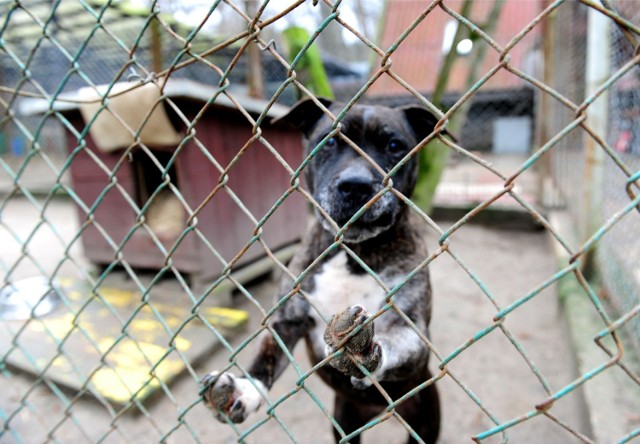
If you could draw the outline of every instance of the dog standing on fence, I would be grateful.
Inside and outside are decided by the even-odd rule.
[[[300,286],[302,291],[289,298],[270,319],[270,327],[290,351],[301,338],[305,339],[311,362],[316,364],[344,345],[343,352],[317,371],[320,377],[335,390],[334,417],[346,435],[352,433],[384,410],[388,403],[357,364],[367,369],[394,401],[432,377],[428,369],[429,350],[414,328],[427,338],[431,312],[431,290],[427,268],[423,267],[409,280],[407,275],[428,257],[422,224],[404,202],[390,191],[383,193],[382,174],[338,136],[328,138],[333,123],[312,100],[298,102],[283,119],[303,131],[307,155],[326,138],[325,144],[314,156],[306,167],[308,189],[323,211],[315,210],[316,219],[288,268],[297,277],[334,243],[335,231],[326,214],[341,228],[363,207],[368,209],[344,232],[343,243],[348,249],[336,247],[313,267]],[[438,119],[419,105],[400,108],[354,105],[342,120],[341,132],[354,142],[383,170],[390,171],[415,145],[434,130]],[[203,379],[205,401],[221,421],[241,422],[261,406],[267,391],[281,374],[289,362],[283,350],[271,333],[266,333],[248,372],[251,379],[213,371]],[[425,443],[434,443],[438,438],[440,419],[439,400],[435,385],[431,384],[397,406],[396,410]],[[393,175],[393,187],[405,196],[410,196],[417,179],[417,162],[414,157]],[[383,312],[371,322],[364,322],[386,305],[387,292],[353,257],[359,257],[390,290],[405,281],[392,298],[393,307]],[[292,291],[292,280],[286,275],[281,285],[280,298]],[[343,105],[320,100],[335,116],[343,109]],[[364,323],[359,332],[348,336],[357,327]],[[341,439],[340,433],[334,429],[335,440]],[[361,442],[358,434],[350,442]],[[334,315],[328,323],[322,318]]]

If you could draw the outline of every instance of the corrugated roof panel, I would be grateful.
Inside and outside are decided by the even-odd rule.
[[[392,70],[420,92],[430,92],[434,88],[444,56],[442,52],[442,44],[446,23],[456,19],[437,6],[416,27],[391,56]],[[504,3],[500,21],[491,36],[499,45],[505,46],[535,18],[539,11],[539,2],[535,0],[508,0]],[[381,45],[383,49],[388,49],[413,22],[418,17],[425,12],[430,3],[423,0],[391,0],[388,6]],[[509,52],[511,65],[519,69],[527,68],[528,60],[535,56],[533,52],[540,34],[540,26],[536,27]],[[456,62],[449,79],[448,91],[464,91],[469,68],[469,58],[461,57]],[[524,81],[506,70],[500,70],[482,88],[501,89],[519,87]],[[406,93],[403,87],[388,76],[382,76],[368,92],[372,95],[396,95]],[[480,27],[484,23],[493,5],[491,1],[479,1],[472,4],[471,21]],[[486,74],[499,63],[499,55],[493,48],[489,48],[482,67],[479,72],[480,76]],[[463,2],[459,0],[449,0],[444,3],[453,10],[459,11]],[[475,44],[487,44],[476,41]]]

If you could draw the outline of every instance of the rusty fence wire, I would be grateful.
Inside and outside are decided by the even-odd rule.
[[[640,370],[632,358],[640,337],[637,258],[640,193],[638,109],[640,19],[633,1],[560,0],[534,3],[531,16],[510,34],[496,37],[477,16],[461,16],[462,1],[402,0],[403,10],[417,11],[387,41],[358,22],[348,1],[237,2],[233,0],[198,1],[181,8],[171,1],[121,2],[104,0],[0,1],[0,179],[0,267],[2,274],[0,353],[2,442],[218,442],[228,431],[236,442],[273,442],[262,432],[269,426],[279,429],[282,441],[303,442],[281,417],[293,398],[309,396],[319,421],[338,428],[344,443],[392,418],[413,434],[395,407],[431,384],[452,384],[474,408],[478,426],[470,437],[478,442],[509,441],[509,433],[526,423],[552,422],[569,442],[595,442],[590,430],[565,421],[555,406],[612,371],[621,375],[629,392],[640,392]],[[290,276],[295,285],[275,303],[254,292],[251,281],[270,268],[286,274],[291,243],[302,234],[308,205],[318,207],[301,180],[306,167],[321,145],[303,159],[298,136],[270,124],[297,95],[315,97],[297,76],[305,52],[336,30],[349,36],[369,65],[340,95],[345,107],[335,117],[334,133],[353,104],[372,100],[367,94],[377,88],[394,89],[436,113],[442,123],[410,153],[415,157],[435,138],[498,181],[502,187],[451,225],[438,223],[386,181],[408,158],[386,173],[384,191],[404,200],[438,240],[417,271],[448,256],[472,281],[494,312],[469,339],[448,352],[422,335],[421,340],[431,350],[434,375],[400,399],[389,399],[388,411],[349,436],[340,429],[313,378],[314,368],[303,368],[295,361],[296,383],[272,390],[260,415],[246,425],[218,424],[204,408],[199,390],[201,377],[211,370],[198,365],[217,343],[218,369],[247,373],[239,358],[268,328],[268,319],[291,297],[301,296],[297,285],[309,275]],[[455,234],[505,195],[541,226],[562,253],[557,272],[505,305],[492,294],[490,279],[479,276],[457,251]],[[547,289],[560,287],[572,282],[599,327],[589,338],[603,350],[595,364],[564,385],[555,386],[527,352],[527,346],[506,321],[523,312]],[[536,104],[536,141],[524,162],[513,171],[499,171],[469,144],[475,136],[454,142],[441,135],[449,120],[503,77],[516,81]],[[454,91],[445,109],[435,109],[420,79],[393,62],[405,46],[437,14],[471,31],[475,44],[486,46],[488,60],[471,89]],[[495,413],[491,396],[476,394],[453,365],[488,337],[502,334],[516,358],[534,377],[539,396],[522,409]],[[590,13],[607,21],[611,38],[610,74],[587,86],[586,52]],[[278,39],[284,23],[290,25],[313,17],[313,31],[300,52],[289,62]],[[258,48],[259,65],[274,70],[260,99],[246,97],[245,83],[251,74],[250,53]],[[566,205],[579,228],[577,240],[570,240],[546,216],[558,203]],[[538,203],[524,198],[516,185],[537,167],[546,191]],[[640,436],[639,418],[631,412],[624,428],[616,431],[616,442],[630,442]],[[597,218],[587,218],[584,207],[594,183],[603,195]],[[260,319],[255,330],[237,333],[248,320],[238,301],[246,302]],[[380,311],[394,309],[393,294],[413,277],[411,273],[394,288],[385,288],[388,303]],[[346,227],[336,227],[335,247],[358,259],[342,238]],[[603,134],[595,108],[605,100],[610,115]],[[106,115],[121,131],[94,132]],[[372,3],[385,17],[393,1]],[[236,25],[234,33],[221,34],[222,23]],[[592,156],[599,158],[602,169],[593,173]],[[58,203],[71,200],[73,212]]]

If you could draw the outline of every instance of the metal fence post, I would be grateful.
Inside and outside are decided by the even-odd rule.
[[[551,13],[541,22],[542,30],[542,50],[543,64],[542,79],[545,84],[550,85],[553,83],[554,70],[554,50],[553,46],[555,39],[556,13]],[[535,104],[536,108],[536,112],[535,147],[542,147],[552,133],[552,122],[553,116],[551,102],[551,97],[543,91],[537,91]],[[551,162],[551,156],[543,156],[537,165],[538,171],[538,202],[545,204],[549,203],[551,193],[553,177]],[[550,4],[550,0],[540,0],[540,9],[543,10]]]
[[[605,152],[592,137],[586,137],[584,153],[585,157],[584,184],[583,196],[584,200],[583,213],[580,229],[580,235],[583,240],[587,238],[601,226],[603,218],[602,212]],[[610,32],[609,25],[610,21],[605,15],[590,7],[588,14],[587,46],[585,82],[586,86],[585,97],[592,97],[610,75]],[[595,132],[604,138],[607,133],[608,95],[606,89],[586,110],[588,123]]]

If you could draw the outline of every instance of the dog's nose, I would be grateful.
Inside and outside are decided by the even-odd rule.
[[[360,177],[351,177],[343,179],[339,182],[337,188],[342,198],[351,202],[361,205],[365,203],[374,196],[374,187],[372,182],[366,178]]]

